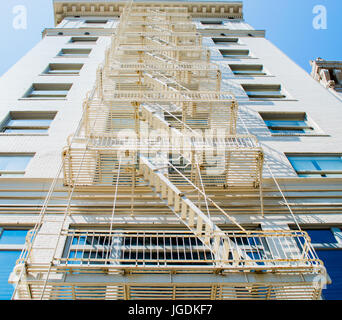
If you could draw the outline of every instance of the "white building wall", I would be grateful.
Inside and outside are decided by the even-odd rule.
[[[283,166],[288,167],[287,173],[282,172],[279,176],[297,176],[283,153],[342,153],[342,145],[341,141],[342,131],[342,114],[341,110],[342,104],[287,56],[265,38],[247,37],[239,37],[239,44],[215,45],[208,36],[204,42],[209,45],[214,57],[214,62],[228,69],[230,64],[257,64],[263,65],[268,74],[267,76],[253,76],[237,77],[229,70],[223,75],[223,90],[233,89],[234,93],[239,101],[241,115],[251,134],[256,135],[265,148],[266,157],[277,155],[277,161],[281,161]],[[321,131],[318,136],[286,136],[278,137],[272,136],[258,112],[305,112],[316,124]],[[240,84],[280,84],[287,95],[286,99],[259,101],[250,101]],[[241,59],[233,59],[223,58],[218,49],[249,49],[251,53],[251,58]],[[239,126],[242,133],[244,126]]]
[[[208,36],[202,40],[212,51],[212,61],[220,65],[223,71],[222,90],[233,90],[239,102],[240,110],[239,133],[244,133],[243,121],[252,135],[256,135],[263,146],[269,165],[276,176],[283,178],[293,178],[297,181],[310,181],[305,179],[296,179],[297,175],[284,153],[342,153],[342,120],[341,103],[276,47],[265,38],[247,36],[239,36],[239,44],[217,45]],[[67,139],[76,129],[82,115],[82,104],[87,92],[93,88],[96,76],[96,70],[104,58],[104,52],[110,41],[110,36],[100,36],[96,45],[68,43],[72,35],[54,36],[46,35],[39,44],[27,54],[0,79],[0,121],[6,117],[9,111],[57,111],[56,117],[52,123],[47,135],[38,135],[0,134],[0,153],[36,153],[28,166],[24,178],[15,180],[0,178],[0,191],[3,197],[0,205],[17,204],[36,204],[39,208],[52,180],[56,175],[61,159],[62,148],[67,145]],[[276,137],[272,136],[258,112],[305,112],[322,131],[319,136],[304,136]],[[73,85],[66,99],[28,99],[22,97],[33,83],[72,83]],[[263,229],[285,229],[294,222],[290,212],[280,215],[275,213],[263,217],[259,214],[235,215],[239,223],[261,225]],[[240,84],[280,84],[289,96],[284,100],[250,101]],[[117,215],[114,222],[118,224],[174,224],[179,221],[172,215],[158,216],[152,214],[136,217],[125,215]],[[63,76],[41,75],[42,71],[51,63],[85,63],[78,76]],[[262,64],[269,74],[264,77],[235,77],[228,64]],[[31,225],[37,222],[36,214],[10,214],[2,212],[0,216],[0,225]],[[342,223],[341,215],[334,213],[329,215],[302,213],[296,216],[301,223]],[[89,58],[70,58],[56,57],[61,48],[92,48]],[[250,49],[253,58],[230,60],[223,58],[218,49]],[[87,216],[75,215],[71,223],[90,224],[108,224],[108,215],[91,215]],[[226,21],[224,25],[219,27],[227,30],[227,34],[239,30],[253,31],[253,28],[243,21]],[[84,18],[66,18],[57,27],[63,29],[77,28],[78,33],[84,26]],[[105,28],[114,28],[118,20],[113,19],[108,22]],[[27,192],[12,191],[22,183]],[[199,31],[208,28],[197,22],[202,19],[196,19]],[[56,237],[49,240],[50,249],[54,247]],[[333,179],[331,183],[340,186],[341,180]],[[9,198],[14,193],[25,200]],[[213,217],[216,223],[228,223],[217,218]],[[265,168],[264,177],[270,177],[270,173]],[[317,178],[313,184],[319,185],[321,180]],[[90,35],[95,36],[97,31],[93,30]],[[28,198],[34,196],[34,200]]]
[[[0,147],[1,153],[19,152],[24,153],[35,153],[35,156],[28,165],[25,177],[30,178],[51,178],[55,177],[61,158],[62,149],[66,144],[68,136],[75,132],[82,115],[82,105],[87,93],[92,90],[96,77],[96,70],[104,58],[104,51],[110,41],[109,37],[99,37],[96,45],[88,44],[77,44],[69,43],[71,36],[45,36],[41,41],[6,73],[0,79],[0,122],[4,119],[10,111],[56,111],[57,114],[47,134],[0,134]],[[33,83],[69,83],[73,85],[66,98],[25,98],[24,95]],[[84,65],[79,75],[41,75],[50,63],[83,63]],[[70,58],[57,56],[62,48],[88,48],[92,50],[88,58]]]

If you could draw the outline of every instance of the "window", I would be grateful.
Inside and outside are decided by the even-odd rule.
[[[331,284],[327,286],[327,289],[323,290],[322,295],[324,300],[342,300],[342,249],[338,250],[316,250],[319,258],[323,261],[328,273],[330,278],[332,282]]]
[[[43,112],[45,113],[39,112],[10,112],[3,123],[1,127],[1,132],[6,133],[45,133],[48,131],[49,127],[55,116],[57,112]]]
[[[229,65],[229,66],[233,73],[238,76],[262,76],[266,75],[266,72],[264,70],[262,65],[248,65],[234,64]]]
[[[236,44],[240,41],[239,40],[238,38],[227,38],[221,37],[223,38],[212,38],[212,39],[215,44],[222,45],[232,44]]]
[[[286,96],[282,91],[282,89],[280,85],[271,85],[249,84],[242,84],[242,86],[249,98],[254,99],[282,99],[286,98]]]
[[[185,230],[180,226],[168,226],[164,229],[160,225],[156,230],[156,226],[146,226],[144,231],[138,231],[131,230],[129,226],[114,226],[111,231],[100,228],[92,227],[91,229],[82,226],[71,228],[68,232],[62,257],[61,262],[67,264],[74,264],[103,265],[107,264],[130,265],[183,265],[185,259],[189,265],[212,265],[213,255],[208,249],[197,237]],[[230,240],[238,246],[243,246],[246,252],[248,252],[251,259],[256,260],[263,255],[263,251],[267,244],[262,244],[258,238],[252,236],[247,238],[238,238],[231,235]],[[231,226],[226,230],[233,235],[236,229]],[[258,230],[257,226],[250,226],[248,230]]]
[[[89,24],[98,25],[105,24],[109,21],[107,20],[85,20],[84,23]]]
[[[304,227],[303,230],[307,232],[311,239],[314,248],[318,256],[318,258],[322,260],[327,270],[329,276],[332,282],[331,284],[328,284],[326,289],[323,289],[322,295],[324,300],[342,300],[342,233],[341,228],[331,227],[330,228]]]
[[[61,261],[68,265],[72,264],[105,265],[116,260],[115,264],[122,265],[146,265],[169,264],[171,265],[184,264],[183,260],[188,260],[193,265],[211,265],[213,258],[212,253],[195,237],[186,233],[185,235],[165,232],[164,234],[154,233],[145,235],[134,232],[124,231],[113,231],[110,235],[106,235],[107,231],[101,232],[93,232],[90,236],[87,231],[71,231],[67,237],[63,255]],[[195,251],[186,250],[190,247],[196,247]],[[149,246],[149,250],[144,249],[147,244]],[[168,250],[159,249],[164,247],[168,247]]]
[[[25,174],[25,170],[28,164],[32,158],[34,154],[0,154],[0,176],[3,177],[17,177],[22,176]]]
[[[306,113],[271,113],[265,112],[260,114],[268,128],[272,134],[288,135],[301,134],[310,134],[315,132],[315,127],[307,117]]]
[[[98,39],[97,37],[72,37],[70,41],[70,43],[79,44],[95,44]]]
[[[56,63],[52,63],[48,65],[48,66],[44,71],[43,73],[45,74],[52,75],[78,75],[83,66],[83,64],[72,64]]]
[[[305,230],[309,235],[313,244],[326,243],[331,244],[335,244],[337,243],[337,239],[335,238],[334,234],[331,229],[305,229]]]
[[[40,84],[33,84],[32,86],[25,95],[24,97],[27,98],[65,98],[67,95],[72,85],[73,84],[57,83],[42,83]]]
[[[236,49],[233,49],[229,50],[219,50],[222,55],[224,58],[237,59],[248,58],[250,57],[250,53],[249,50],[245,49],[244,50]]]
[[[8,283],[8,279],[15,265],[16,261],[19,257],[25,243],[25,239],[28,231],[28,229],[22,229],[0,228],[0,292],[0,300],[10,300],[13,292],[13,286]]]
[[[88,57],[91,51],[91,49],[63,49],[59,52],[58,56],[65,57],[74,58],[81,57]]]
[[[217,20],[213,21],[201,21],[201,24],[206,25],[222,25],[223,23],[224,22],[220,20]]]
[[[288,158],[291,164],[297,173],[301,177],[342,177],[342,159],[341,155],[309,155],[289,155]]]

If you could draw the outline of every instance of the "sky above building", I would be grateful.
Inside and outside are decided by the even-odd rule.
[[[266,37],[306,71],[310,71],[309,61],[318,57],[330,60],[342,60],[341,49],[341,39],[342,21],[341,17],[342,9],[342,0],[243,0],[245,21],[256,29],[266,30]],[[41,32],[46,28],[54,25],[52,0],[9,0],[0,2],[0,31],[2,42],[0,53],[0,76],[4,73],[41,40]]]

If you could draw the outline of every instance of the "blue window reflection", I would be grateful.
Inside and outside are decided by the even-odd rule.
[[[14,289],[12,285],[8,283],[8,279],[15,265],[16,261],[20,257],[21,250],[18,250],[18,247],[14,248],[10,248],[6,249],[6,245],[12,246],[15,245],[25,245],[25,240],[28,230],[16,229],[4,229],[0,228],[0,243],[5,249],[0,250],[0,300],[10,300]]]
[[[327,288],[323,290],[323,298],[326,300],[342,300],[342,250],[316,250],[319,257],[323,262],[332,281],[332,284],[328,285]]]
[[[305,231],[307,232],[311,239],[311,241],[313,244],[320,243],[337,243],[337,241],[332,231],[329,229],[321,230],[323,229],[318,230],[312,229],[306,229]]]
[[[299,176],[304,177],[315,177],[319,176],[324,177],[342,177],[342,160],[341,156],[289,156],[288,158],[294,169],[295,169]]]

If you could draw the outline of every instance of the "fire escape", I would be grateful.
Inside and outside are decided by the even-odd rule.
[[[185,7],[150,7],[129,3],[123,10],[118,27],[106,52],[104,64],[98,69],[95,89],[85,100],[80,125],[63,150],[63,183],[67,190],[61,218],[55,220],[50,217],[54,211],[51,198],[58,179],[53,184],[41,212],[40,221],[27,239],[27,244],[12,275],[12,281],[17,285],[13,299],[257,299],[316,299],[320,297],[325,270],[313,249],[306,233],[299,230],[263,231],[246,229],[209,195],[218,191],[228,193],[235,188],[257,191],[260,196],[260,213],[263,213],[262,175],[264,154],[255,136],[237,133],[238,104],[232,93],[221,91],[221,73],[218,67],[210,62],[210,53],[202,44],[202,40]],[[142,229],[137,224],[135,230],[114,227],[113,218],[117,213],[117,203],[126,198],[126,213],[128,217],[134,217],[137,198],[142,189],[147,190],[185,227],[180,230],[164,230]],[[111,201],[110,209],[106,211],[109,222],[100,228],[70,228],[72,218],[78,213],[81,201]],[[222,229],[216,222],[219,218],[232,225],[231,230]],[[93,209],[89,208],[90,214],[105,213],[101,208]]]

